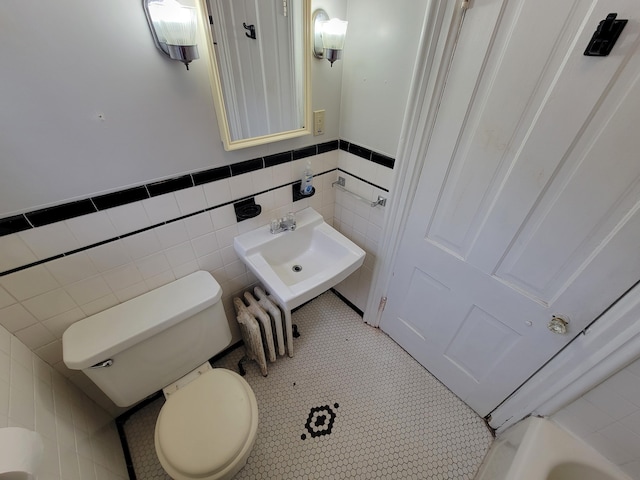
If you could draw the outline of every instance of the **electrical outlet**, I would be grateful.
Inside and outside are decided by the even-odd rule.
[[[320,135],[324,134],[325,130],[325,110],[318,110],[313,112],[314,132],[314,136]]]

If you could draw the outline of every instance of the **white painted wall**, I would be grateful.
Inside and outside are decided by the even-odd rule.
[[[6,108],[0,110],[0,217],[120,188],[337,138],[341,98],[340,93],[343,61],[331,67],[325,59],[312,61],[313,109],[326,109],[326,134],[229,153],[222,150],[202,58],[193,63],[188,73],[180,63],[168,61],[154,48],[142,10],[119,1],[93,7],[63,3],[55,9],[44,5],[36,11],[27,4],[11,0],[0,5],[0,15],[8,29],[0,29],[0,38],[13,48],[15,68],[2,77],[3,87],[15,94],[6,98]],[[36,293],[15,297],[0,287],[1,323],[65,376],[74,376],[62,365],[59,337],[69,323],[199,268],[210,270],[223,285],[226,299],[252,282],[225,239],[213,240],[206,253],[185,235],[167,245],[174,252],[143,252],[154,265],[152,272],[137,264],[140,253],[110,251],[104,269],[114,275],[129,268],[127,292],[115,292],[90,264],[63,265],[56,270],[61,280],[38,292],[67,300],[35,316],[23,302],[35,299]],[[210,184],[130,205],[0,238],[1,264],[5,270],[122,233],[115,227],[113,214],[126,215],[129,231],[154,223],[150,218],[163,219],[221,203],[221,192],[230,194],[228,200],[288,183],[300,175],[302,160],[223,181],[225,189]],[[332,223],[334,195],[328,175],[310,203]],[[356,163],[347,163],[350,171],[388,186],[389,171],[381,181],[374,172],[384,169],[356,157]],[[269,222],[267,217],[291,200],[275,191],[260,198],[265,214],[256,221]],[[346,213],[339,227],[377,239],[381,218],[376,218],[371,229],[349,223],[356,218]],[[333,16],[347,18],[346,1],[317,0],[311,8],[324,8]],[[232,227],[216,213],[205,229],[196,228],[191,236],[213,235],[216,230]],[[83,290],[85,296],[69,303],[68,282],[83,282],[89,278],[93,283]],[[316,174],[337,166],[338,151],[329,153],[326,166],[320,155],[312,161]],[[365,295],[368,286],[352,281],[347,292],[354,302]],[[75,52],[63,57],[50,38],[72,46]],[[84,391],[97,394],[78,374],[73,378]],[[104,25],[104,18],[118,18],[118,28]],[[9,288],[15,276],[3,276],[3,285]],[[367,266],[370,278],[375,256],[370,255]],[[34,269],[55,269],[57,264],[46,263]],[[83,241],[83,234],[90,230],[92,241]],[[121,37],[122,31],[130,32],[125,42]],[[31,269],[15,275],[22,279]],[[92,303],[85,312],[80,304]],[[98,113],[104,113],[105,121],[98,120]]]
[[[343,57],[343,75],[340,129],[341,138],[392,157],[396,154],[422,25],[426,9],[427,0],[372,1],[368,0],[348,0],[347,18],[349,22]]]
[[[333,67],[343,65],[343,74],[340,125],[340,138],[394,158],[399,145],[401,128],[407,103],[420,36],[428,0],[391,2],[359,0],[349,0],[346,18],[349,22],[343,60],[336,62]],[[361,310],[365,312],[375,268],[382,252],[379,252],[385,213],[389,207],[369,207],[347,195],[337,194],[334,226],[367,252],[364,265],[335,288]],[[347,174],[348,188],[373,201],[379,194],[392,199],[392,192],[379,191],[369,183],[391,190],[392,172],[354,155],[341,151],[339,165]]]
[[[320,137],[310,136],[234,152],[224,152],[221,143],[208,81],[206,58],[194,61],[187,72],[182,64],[163,57],[154,46],[141,5],[124,0],[104,2],[35,2],[31,0],[8,0],[0,3],[0,58],[7,67],[0,79],[3,101],[0,111],[0,217],[164,178],[253,158],[338,138],[340,74],[314,61],[312,72],[314,88],[313,109],[326,108],[326,134]],[[345,7],[337,0],[325,0],[316,2],[341,13]],[[104,122],[97,117],[104,113]]]
[[[340,114],[341,108],[341,97],[343,62],[335,62],[332,68],[328,60],[312,58],[311,64],[312,92],[312,110],[325,110],[325,135],[314,137],[318,142],[339,138],[339,131],[341,120]],[[313,0],[311,9],[312,13],[317,9],[322,8],[330,15],[340,18],[346,18],[347,12],[347,0]]]

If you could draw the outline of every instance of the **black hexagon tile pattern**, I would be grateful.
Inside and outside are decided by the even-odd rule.
[[[310,435],[314,438],[320,436],[330,434],[335,420],[336,414],[329,405],[311,408],[305,427]],[[300,439],[305,440],[306,438],[306,434],[302,434]],[[333,407],[337,409],[339,405],[336,402]]]
[[[295,340],[295,357],[279,357],[276,363],[269,364],[269,375],[263,378],[254,362],[247,364],[246,378],[256,394],[260,418],[257,440],[246,466],[237,474],[236,479],[268,480],[355,479],[449,479],[472,480],[492,440],[483,420],[429,373],[384,333],[363,323],[360,317],[331,292],[327,292],[295,312],[292,317],[302,335]],[[164,400],[159,399],[132,415],[124,426],[137,479],[142,480],[169,479],[160,466],[155,453],[153,434],[157,415]],[[225,357],[214,366],[236,370],[238,361],[244,352],[241,347]]]

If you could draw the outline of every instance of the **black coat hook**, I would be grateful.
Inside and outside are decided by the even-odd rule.
[[[585,56],[608,56],[628,21],[625,19],[616,19],[618,13],[609,13],[606,18],[600,22],[589,43],[584,53]]]
[[[247,37],[255,40],[256,36],[255,25],[251,24],[252,25],[247,25],[244,21],[243,24],[244,29],[248,30],[250,32],[244,32]]]

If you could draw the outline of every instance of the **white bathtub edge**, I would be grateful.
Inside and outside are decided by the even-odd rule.
[[[569,462],[573,462],[603,471],[616,480],[631,480],[631,478],[589,445],[580,439],[575,437],[550,420],[536,417],[529,417],[506,430],[492,445],[475,480],[546,480],[549,473],[555,466]]]

